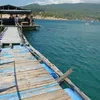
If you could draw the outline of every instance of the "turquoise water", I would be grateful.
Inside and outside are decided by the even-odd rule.
[[[98,22],[90,23],[90,25],[86,25],[85,26],[84,21],[60,21],[42,20],[36,20],[36,23],[40,24],[41,26],[40,30],[35,32],[31,32],[25,33],[26,36],[31,45],[38,50],[45,56],[60,69],[63,73],[67,71],[68,69],[72,67],[74,71],[69,77],[79,88],[93,100],[100,100],[100,22]]]

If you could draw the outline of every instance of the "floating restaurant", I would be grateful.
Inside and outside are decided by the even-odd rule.
[[[0,11],[1,19],[0,17],[1,21],[0,19],[1,25],[2,27],[4,25],[5,26],[9,25],[7,26],[11,25],[15,25],[16,23],[15,22],[17,18],[18,22],[17,24],[21,25],[22,29],[25,30],[35,30],[39,29],[40,26],[35,24],[36,23],[33,24],[33,20],[32,16],[33,18],[32,14],[31,16],[32,12],[31,10],[28,10],[14,6],[10,5],[3,5],[5,6],[0,6]],[[32,22],[30,22],[30,18],[31,20]],[[5,17],[2,16],[5,15]],[[7,14],[7,19],[6,17]],[[24,18],[23,16],[24,14]]]
[[[25,37],[22,30],[25,29],[35,29],[39,28],[39,25],[33,24],[31,24],[23,19],[19,20],[17,24],[12,21],[15,21],[10,18],[11,19],[4,19],[2,16],[2,14],[8,14],[12,15],[9,17],[12,17],[14,15],[27,14],[27,15],[31,14],[31,10],[28,10],[13,6],[9,5],[4,5],[6,6],[0,6],[1,21],[1,25],[2,31],[0,34],[0,100],[90,100],[90,98],[81,91],[68,77],[69,73],[70,75],[72,71],[72,69],[70,69],[64,74],[53,64],[38,51],[33,47],[31,46]],[[61,86],[64,82],[69,86],[65,88],[67,89],[63,89]]]

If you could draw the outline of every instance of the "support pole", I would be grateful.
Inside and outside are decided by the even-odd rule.
[[[1,16],[1,26],[3,21],[2,20],[2,13]]]

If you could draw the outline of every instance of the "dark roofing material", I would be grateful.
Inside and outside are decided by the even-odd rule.
[[[18,7],[10,5],[2,5],[4,6],[0,6],[0,14],[30,14],[31,12],[31,10],[29,10]]]

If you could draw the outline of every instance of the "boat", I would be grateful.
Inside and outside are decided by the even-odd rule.
[[[89,25],[89,22],[85,22],[85,25]]]

